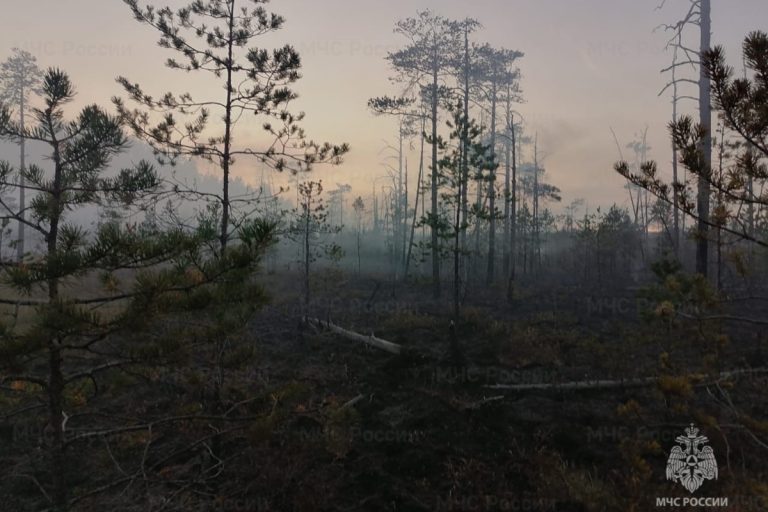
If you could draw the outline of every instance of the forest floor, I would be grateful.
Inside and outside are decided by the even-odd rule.
[[[681,485],[665,480],[665,465],[676,439],[690,423],[696,423],[708,437],[721,466],[718,480],[706,482],[697,496],[727,497],[732,510],[768,510],[768,479],[760,461],[766,456],[766,374],[718,379],[712,365],[723,371],[762,366],[766,355],[765,339],[754,330],[723,327],[709,347],[709,325],[680,326],[645,318],[643,312],[655,306],[650,300],[639,298],[637,289],[518,285],[513,301],[504,300],[504,290],[471,290],[472,299],[455,328],[451,326],[449,304],[432,301],[428,285],[415,283],[394,290],[381,278],[328,276],[316,284],[310,314],[349,330],[403,345],[403,354],[394,355],[301,323],[299,279],[273,274],[265,279],[272,301],[253,319],[252,330],[258,353],[257,369],[252,375],[286,411],[261,438],[259,483],[264,510],[361,510],[374,511],[483,510],[550,511],[655,510],[656,498],[691,496]],[[659,383],[603,389],[492,389],[493,385],[549,384],[659,376]],[[688,378],[687,373],[709,373],[710,377]]]
[[[510,301],[503,288],[470,288],[459,322],[452,325],[449,282],[442,301],[432,300],[430,283],[416,279],[394,288],[386,276],[343,273],[327,269],[317,272],[308,311],[302,304],[301,277],[286,271],[259,276],[269,297],[230,352],[234,363],[221,394],[225,408],[240,416],[215,452],[228,462],[209,495],[232,497],[218,508],[127,508],[120,495],[110,496],[116,512],[142,510],[246,512],[562,511],[655,511],[657,498],[691,497],[680,484],[666,480],[667,459],[678,438],[692,422],[708,437],[719,467],[718,479],[705,481],[694,497],[728,498],[729,511],[768,511],[768,473],[763,462],[768,452],[768,373],[749,373],[725,378],[721,373],[768,366],[766,336],[753,324],[672,318],[641,287],[625,285],[620,278],[583,287],[521,276]],[[159,418],[199,413],[207,402],[202,392],[214,381],[200,353],[142,378],[116,374],[92,400],[95,408],[117,415],[130,408],[135,414]],[[127,460],[136,463],[134,450],[151,445],[160,455],[184,444],[184,439],[210,438],[209,424],[183,423],[156,431],[153,438],[137,434],[119,444]],[[153,484],[172,487],[197,465],[200,455],[187,449],[155,469]],[[302,321],[304,313],[345,329],[402,345],[401,354],[393,354]],[[110,468],[101,442],[79,447],[92,455],[71,458],[73,475],[91,475],[90,460]],[[766,318],[761,301],[735,301],[716,314]],[[724,507],[676,507],[680,510],[720,510]],[[104,511],[103,503],[77,510]],[[79,284],[98,290],[96,280]],[[596,381],[618,381],[606,388]],[[637,386],[636,378],[653,378]]]

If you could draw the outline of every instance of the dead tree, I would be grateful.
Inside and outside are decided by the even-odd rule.
[[[36,58],[26,51],[15,48],[11,57],[0,65],[0,100],[16,107],[21,131],[26,129],[26,116],[30,109],[29,98],[31,94],[40,94],[41,90],[42,71],[37,67]],[[26,200],[25,172],[26,168],[26,138],[22,136],[18,140],[20,152],[20,159],[18,179],[19,189],[19,210],[18,235],[16,248],[18,261],[22,260],[25,252]]]
[[[673,87],[677,98],[677,85],[685,82],[696,83],[698,87],[699,123],[704,132],[699,148],[703,158],[703,163],[706,173],[711,173],[712,163],[712,121],[711,98],[711,82],[708,72],[702,64],[702,56],[709,52],[711,44],[711,0],[690,0],[690,6],[685,16],[676,23],[662,27],[674,34],[667,45],[685,54],[685,59],[681,60],[676,59],[670,67],[666,68],[661,72],[669,72],[687,64],[698,68],[698,80],[678,78],[675,72],[670,83],[663,89],[662,93],[669,87]],[[697,214],[696,271],[704,276],[708,276],[710,198],[711,190],[709,180],[703,177],[698,180],[697,189]],[[684,31],[691,26],[697,26],[699,30],[699,45],[698,50],[686,46],[683,40]],[[667,0],[663,0],[658,9],[665,5]],[[675,102],[673,116],[677,115]],[[677,160],[677,151],[674,156]]]

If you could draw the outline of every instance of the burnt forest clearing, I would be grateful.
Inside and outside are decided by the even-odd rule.
[[[91,9],[80,2],[48,8],[65,21],[50,35],[19,39],[19,29],[44,33],[48,20],[29,27],[30,7],[5,6],[6,54],[0,72],[0,512],[531,511],[767,510],[768,506],[768,336],[768,28],[749,13],[768,14],[765,5],[686,0],[620,6],[589,0],[577,17],[572,4],[550,22],[553,30],[581,34],[597,23],[640,24],[641,42],[589,42],[580,71],[636,92],[628,67],[654,70],[647,96],[569,78],[565,61],[557,79],[543,79],[535,59],[564,59],[564,38],[533,45],[524,16],[539,17],[545,6],[521,1],[471,8],[457,2],[380,5],[369,14],[336,0],[323,7],[285,0],[174,0],[170,6],[127,0]],[[592,102],[557,113],[559,92]],[[320,84],[332,65],[349,61],[350,74]],[[299,37],[289,26],[320,34],[321,46]],[[636,58],[632,66],[613,69],[600,63]],[[99,15],[109,22],[76,36]],[[563,121],[583,106],[590,113]]]

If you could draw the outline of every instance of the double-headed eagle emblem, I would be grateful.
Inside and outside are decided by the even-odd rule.
[[[666,476],[668,480],[681,483],[690,493],[694,493],[706,480],[718,479],[718,466],[712,448],[706,445],[709,441],[707,437],[699,434],[699,429],[692,425],[685,429],[685,436],[677,436],[676,441],[679,445],[673,447],[668,459],[666,471]]]

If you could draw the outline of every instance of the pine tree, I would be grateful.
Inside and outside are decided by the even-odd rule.
[[[448,76],[462,48],[462,27],[457,23],[426,10],[418,13],[417,17],[402,20],[397,23],[395,32],[402,35],[409,40],[410,45],[387,56],[392,65],[402,76],[403,81],[409,84],[422,84],[428,92],[430,108],[431,140],[438,141],[438,117],[441,95],[445,94],[442,81]],[[441,292],[440,273],[440,239],[438,221],[439,214],[438,193],[438,147],[433,144],[431,159],[431,204],[428,222],[431,232],[431,249],[433,295],[438,298]]]
[[[488,146],[481,141],[482,132],[477,123],[465,116],[461,100],[455,107],[451,108],[453,118],[447,124],[451,131],[448,140],[440,139],[434,142],[444,155],[439,161],[440,181],[443,191],[442,196],[443,202],[452,212],[450,217],[440,222],[446,232],[442,236],[451,239],[453,258],[453,312],[455,321],[459,320],[461,299],[461,261],[463,248],[461,244],[462,235],[466,230],[467,219],[462,216],[462,200],[469,183],[469,178],[464,168],[470,169],[476,180],[489,180],[487,175],[495,170],[498,166]]]
[[[305,115],[290,113],[289,104],[299,96],[290,87],[300,79],[301,60],[297,51],[289,44],[272,50],[252,47],[256,40],[280,30],[285,22],[283,17],[267,11],[264,6],[269,0],[197,0],[175,11],[170,8],[141,7],[138,0],[123,0],[131,10],[136,20],[160,32],[159,45],[178,54],[178,58],[169,58],[165,64],[171,69],[189,73],[207,73],[223,87],[222,97],[196,100],[188,93],[177,94],[169,92],[157,98],[145,93],[141,86],[124,77],[117,78],[131,100],[145,109],[129,109],[121,98],[113,99],[123,118],[128,121],[136,136],[150,144],[158,154],[172,160],[180,156],[197,157],[213,162],[221,171],[222,192],[214,198],[219,203],[220,225],[219,234],[221,249],[225,250],[232,231],[244,221],[245,215],[237,215],[236,206],[253,202],[253,197],[231,197],[229,188],[233,164],[238,157],[252,158],[276,171],[305,172],[322,163],[339,164],[349,149],[346,144],[317,143],[307,138],[300,124]],[[238,146],[236,138],[238,123],[246,116],[255,116],[263,121],[262,127],[271,141],[260,148]],[[210,128],[210,119],[219,115],[223,120],[223,127],[218,133]],[[159,120],[153,125],[151,113],[157,114]]]
[[[288,235],[299,242],[302,248],[303,293],[304,317],[310,313],[311,291],[311,266],[321,255],[333,253],[336,248],[331,244],[324,244],[323,237],[329,234],[338,233],[341,228],[329,222],[329,212],[322,197],[323,191],[322,181],[310,181],[298,184],[299,206],[293,213],[294,217],[288,229]]]
[[[26,118],[30,110],[30,95],[39,94],[42,72],[37,65],[35,56],[26,51],[14,48],[10,57],[0,65],[0,100],[8,105],[13,105],[17,113],[20,129],[25,130]],[[26,141],[22,136],[18,141],[20,151],[19,174],[19,212],[21,219],[26,219],[26,189],[23,176],[26,165]],[[20,219],[18,223],[17,250],[17,260],[22,261],[25,251],[25,232],[26,224]]]
[[[715,107],[722,117],[726,128],[738,136],[738,151],[735,155],[730,169],[722,178],[713,172],[704,148],[709,137],[709,130],[689,116],[684,116],[670,126],[671,137],[678,150],[681,163],[697,182],[667,183],[659,177],[656,162],[644,162],[639,172],[633,173],[626,162],[618,162],[615,167],[618,172],[666,202],[673,204],[675,195],[682,211],[710,227],[715,227],[736,237],[768,248],[766,237],[750,231],[748,219],[743,219],[749,205],[761,207],[768,205],[768,199],[753,191],[768,179],[766,160],[768,156],[768,117],[765,113],[765,103],[768,93],[768,34],[757,31],[746,36],[743,47],[746,66],[752,77],[734,78],[733,68],[726,63],[724,48],[717,46],[705,54],[703,65],[712,84],[712,93]],[[692,190],[702,181],[730,207],[719,213],[727,217],[716,222],[704,211],[700,210],[700,201],[692,196]]]
[[[703,131],[699,144],[699,150],[703,158],[703,168],[704,174],[712,174],[712,151],[713,143],[711,93],[711,80],[705,63],[706,55],[710,52],[711,30],[711,0],[700,0],[699,11],[700,44],[699,51],[701,63],[699,67],[699,121]],[[698,184],[697,209],[699,217],[697,239],[697,272],[706,277],[709,273],[709,245],[710,201],[711,189],[708,177],[703,174]]]
[[[151,164],[142,161],[134,167],[113,171],[109,162],[129,145],[120,120],[94,104],[86,107],[70,120],[65,109],[76,95],[68,75],[56,68],[46,71],[41,89],[45,108],[34,110],[35,128],[24,128],[12,119],[8,107],[0,107],[0,138],[12,141],[22,137],[48,146],[49,169],[30,164],[22,173],[32,197],[27,219],[5,205],[6,217],[23,222],[44,238],[44,251],[2,268],[2,281],[13,289],[17,298],[2,298],[0,302],[34,310],[15,325],[0,325],[0,383],[17,391],[9,400],[18,407],[17,416],[30,415],[29,424],[45,421],[43,466],[33,443],[15,461],[13,476],[36,485],[15,488],[14,494],[38,493],[39,498],[29,497],[30,508],[64,512],[126,480],[123,467],[90,467],[108,455],[102,446],[87,441],[133,435],[136,431],[150,431],[153,423],[195,423],[195,417],[164,415],[142,423],[140,410],[127,414],[118,413],[119,387],[116,371],[125,379],[160,374],[185,360],[180,353],[199,350],[188,341],[202,335],[200,327],[167,320],[215,306],[226,309],[231,316],[256,306],[261,289],[250,278],[272,234],[271,226],[255,221],[243,225],[237,234],[238,243],[223,257],[212,257],[209,248],[217,239],[217,232],[204,222],[192,232],[178,228],[160,232],[147,223],[139,226],[114,219],[91,231],[68,220],[72,212],[104,207],[136,215],[159,193],[161,181]],[[13,167],[5,162],[0,165],[0,190],[21,186],[12,180]],[[40,403],[45,403],[43,419],[38,416]],[[136,478],[147,468],[139,468],[130,478]],[[214,418],[206,417],[208,426],[216,423]],[[146,458],[149,446],[139,448]]]
[[[677,100],[684,98],[694,99],[689,96],[678,96],[678,85],[685,83],[692,83],[698,87],[699,125],[705,130],[699,141],[699,151],[703,158],[703,163],[711,174],[712,166],[712,119],[711,96],[711,80],[705,64],[706,55],[710,51],[711,41],[711,0],[689,0],[689,7],[685,16],[675,24],[663,26],[674,34],[667,44],[675,49],[675,60],[671,66],[662,71],[673,71],[672,81],[665,87],[674,87],[673,110],[673,123],[677,122]],[[699,274],[707,277],[709,264],[709,241],[708,237],[711,191],[708,178],[702,177],[696,185],[697,190],[696,207],[697,212],[696,247],[696,269]],[[699,45],[697,50],[688,47],[683,41],[683,33],[688,26],[698,26]],[[689,64],[698,68],[698,76],[696,80],[688,78],[679,78],[676,74],[677,68]],[[682,60],[678,60],[678,52],[682,52],[686,57]],[[677,167],[675,163],[673,167],[676,182]],[[679,155],[673,150],[673,156],[676,160]],[[665,5],[666,0],[662,0],[659,9]]]
[[[517,73],[513,66],[515,61],[523,56],[521,52],[504,49],[497,49],[487,45],[482,45],[477,51],[479,62],[475,73],[482,88],[484,102],[490,112],[489,150],[491,160],[497,160],[498,107],[500,103],[506,101],[504,95],[509,84],[513,84],[517,78]],[[496,224],[501,215],[497,212],[496,199],[496,177],[495,170],[491,170],[488,184],[489,224],[488,255],[486,275],[486,285],[491,285],[495,278],[496,244]]]

